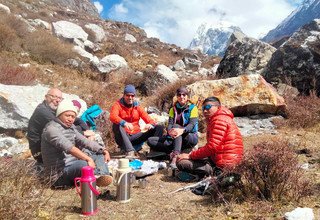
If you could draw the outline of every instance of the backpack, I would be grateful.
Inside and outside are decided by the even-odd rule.
[[[90,107],[82,114],[81,119],[88,124],[88,125],[92,130],[96,130],[96,126],[95,119],[100,116],[103,111],[99,106],[100,105],[95,104]]]

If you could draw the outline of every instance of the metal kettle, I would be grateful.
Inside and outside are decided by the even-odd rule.
[[[82,174],[80,178],[79,177],[74,179],[75,186],[77,191],[81,198],[81,204],[82,214],[85,215],[92,215],[96,213],[98,211],[97,206],[97,197],[100,193],[96,188],[96,179],[94,175],[94,171],[92,167],[88,166],[86,166],[81,169]],[[79,184],[80,182],[80,187],[78,186]]]
[[[130,201],[131,199],[130,195],[131,185],[131,181],[133,176],[132,169],[129,165],[129,159],[119,159],[119,164],[117,169],[115,169],[114,178],[113,184],[117,187],[116,194],[116,200],[121,203],[125,203]]]

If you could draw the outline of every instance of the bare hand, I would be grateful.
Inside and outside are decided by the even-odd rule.
[[[177,134],[175,128],[173,128],[169,130],[168,133],[172,138],[175,138],[176,134]]]
[[[92,141],[95,141],[95,136],[88,136],[87,138]]]
[[[184,132],[184,128],[176,128],[176,137],[177,137],[181,136]]]
[[[109,162],[111,158],[110,159],[110,155],[108,151],[106,149],[104,152],[104,160],[105,162]]]
[[[94,131],[90,130],[86,130],[85,132],[84,130],[84,136],[89,137],[90,136],[94,136],[95,135]]]
[[[96,166],[92,158],[91,158],[87,160],[88,165],[94,169],[96,168]]]
[[[190,157],[189,154],[185,153],[181,153],[183,154],[179,154],[177,157],[177,161],[183,160],[187,160],[191,158]]]
[[[123,124],[125,125],[123,126],[129,130],[133,130],[134,127],[133,127],[132,123],[125,122],[127,123]]]
[[[184,129],[182,128],[173,128],[169,131],[169,135],[173,138],[176,138],[180,136],[184,133]]]

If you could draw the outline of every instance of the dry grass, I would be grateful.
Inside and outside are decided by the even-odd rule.
[[[3,62],[5,61],[0,58],[0,83],[8,85],[33,85],[36,77],[35,71],[31,68],[24,68],[16,66],[15,66],[11,63]]]
[[[40,183],[32,168],[34,162],[30,161],[19,160],[15,160],[10,158],[0,158],[0,174],[1,178],[0,185],[0,219],[35,219],[40,217],[45,209],[49,216],[54,216],[54,210],[50,209],[47,209],[46,205],[47,206],[50,198],[45,195],[46,191],[46,187]]]
[[[285,99],[287,103],[287,120],[283,121],[275,121],[276,125],[280,127],[282,126],[298,128],[307,128],[312,127],[320,122],[320,108],[319,110],[320,103],[320,98],[318,97],[313,93],[309,96],[301,96],[293,97],[289,95],[286,96]]]
[[[27,30],[26,26],[23,22],[12,15],[8,15],[0,12],[0,50],[15,51],[21,51],[22,39],[22,37],[26,35],[27,34]]]
[[[25,49],[29,51],[34,60],[40,63],[44,63],[49,62],[53,64],[57,64],[62,65],[66,63],[67,59],[73,58],[75,56],[72,50],[72,45],[68,43],[61,41],[46,31],[42,30],[38,30],[27,35],[24,45]]]

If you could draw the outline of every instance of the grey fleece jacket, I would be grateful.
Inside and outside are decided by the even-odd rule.
[[[88,140],[88,139],[78,132],[74,125],[69,128],[64,125],[57,117],[56,119],[48,123],[44,129],[42,134],[41,143],[41,149],[44,166],[47,173],[50,172],[51,175],[56,175],[60,173],[67,166],[73,163],[79,159],[75,157],[68,153],[74,145],[75,146],[80,149],[87,148],[94,152],[102,152],[105,148],[100,145],[96,142]]]

